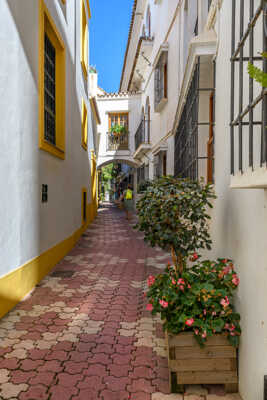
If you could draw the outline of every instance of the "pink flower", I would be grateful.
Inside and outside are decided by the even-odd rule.
[[[164,308],[167,308],[168,306],[168,302],[167,302],[163,300],[159,300],[160,305]]]
[[[197,336],[199,333],[199,329],[194,329],[194,332]]]
[[[235,333],[233,332],[230,333],[231,336],[235,336]]]
[[[206,338],[207,336],[207,334],[205,330],[203,334],[202,333],[202,338]]]
[[[224,325],[224,329],[230,330],[229,329],[230,325],[227,323]]]
[[[207,313],[206,309],[204,309],[203,312],[204,315],[208,314]]]
[[[189,288],[187,289],[191,289],[191,285],[189,283],[187,287]]]
[[[183,278],[179,278],[178,281],[179,286],[180,285],[184,285],[185,283],[184,279]]]
[[[225,309],[230,303],[228,297],[226,296],[225,298],[220,301],[220,303]]]
[[[153,306],[150,302],[149,304],[147,304],[146,308],[148,311],[152,311],[153,310]]]
[[[185,323],[187,326],[192,326],[194,323],[194,319],[192,318],[188,319],[187,319]]]
[[[225,313],[225,311],[221,311],[221,313],[219,314],[224,315]]]
[[[227,266],[223,268],[223,272],[225,276],[226,275],[230,273],[231,271],[231,270],[230,266]]]
[[[147,280],[147,283],[148,287],[152,286],[153,285],[155,281],[155,277],[151,275],[150,275]]]
[[[199,257],[197,253],[195,252],[192,256],[193,260],[197,260]]]
[[[235,326],[233,323],[229,329],[230,331],[234,331],[236,327]]]
[[[146,297],[146,292],[144,292],[144,297]]]
[[[180,290],[184,291],[184,286],[181,285],[179,286]]]
[[[223,263],[225,264],[229,261],[227,259],[223,259],[222,262]]]
[[[176,285],[176,282],[174,278],[172,278],[172,284],[175,285]]]
[[[216,316],[217,313],[214,311],[212,312],[212,316]]]
[[[237,286],[239,285],[240,280],[236,274],[233,275],[232,283]]]

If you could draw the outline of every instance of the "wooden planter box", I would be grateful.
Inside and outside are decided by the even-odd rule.
[[[238,392],[237,356],[237,352],[235,348],[229,344],[227,338],[223,335],[215,335],[208,339],[204,348],[200,348],[194,337],[193,333],[188,332],[177,335],[166,334],[168,353],[168,359],[170,375],[175,372],[178,385],[191,384],[224,384],[226,392]]]

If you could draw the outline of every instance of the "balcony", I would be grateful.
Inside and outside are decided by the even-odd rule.
[[[150,138],[150,121],[146,120],[142,120],[138,127],[138,128],[135,135],[135,152],[133,156],[135,158],[139,158],[143,156],[145,154],[151,149]]]
[[[123,134],[119,136],[115,136],[115,135],[109,132],[107,132],[107,151],[116,151],[129,150],[129,134],[128,132]]]

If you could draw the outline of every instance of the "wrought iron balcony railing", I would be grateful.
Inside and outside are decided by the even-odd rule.
[[[148,120],[142,120],[138,127],[138,128],[135,135],[135,150],[137,150],[140,145],[143,144],[149,144],[150,142],[150,121]]]
[[[129,148],[129,133],[123,133],[123,134],[119,136],[115,136],[115,135],[109,132],[107,132],[107,151],[111,151],[128,150]]]

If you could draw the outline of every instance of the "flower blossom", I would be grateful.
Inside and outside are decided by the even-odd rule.
[[[149,287],[153,285],[155,281],[155,277],[151,275],[150,275],[147,280],[147,284]]]
[[[159,300],[160,305],[164,308],[167,308],[168,306],[168,302],[167,302],[163,300]]]
[[[194,329],[194,332],[197,336],[199,333],[199,329]]]
[[[226,275],[230,273],[231,271],[231,267],[229,266],[227,266],[223,268],[223,274]]]
[[[174,278],[172,278],[172,284],[175,285],[176,285],[177,282],[176,282]]]
[[[187,326],[192,326],[194,323],[194,319],[192,318],[188,319],[187,319],[185,323]]]
[[[221,300],[220,303],[225,309],[230,303],[228,297],[227,296]]]
[[[179,286],[180,285],[184,285],[185,283],[184,279],[183,278],[179,278],[178,281]]]
[[[191,285],[189,283],[187,286],[188,289],[191,289]]]
[[[206,338],[207,336],[207,334],[205,330],[203,334],[202,333],[202,338]]]
[[[152,311],[153,310],[153,306],[150,302],[149,304],[147,304],[146,308],[148,311]]]
[[[206,309],[204,309],[203,312],[204,315],[208,314],[207,313]]]
[[[240,280],[236,274],[233,275],[232,283],[237,286],[239,285]]]
[[[196,252],[194,253],[193,254],[190,258],[190,261],[196,261],[199,257],[199,256]]]
[[[214,311],[212,312],[212,316],[216,316],[217,313]]]

